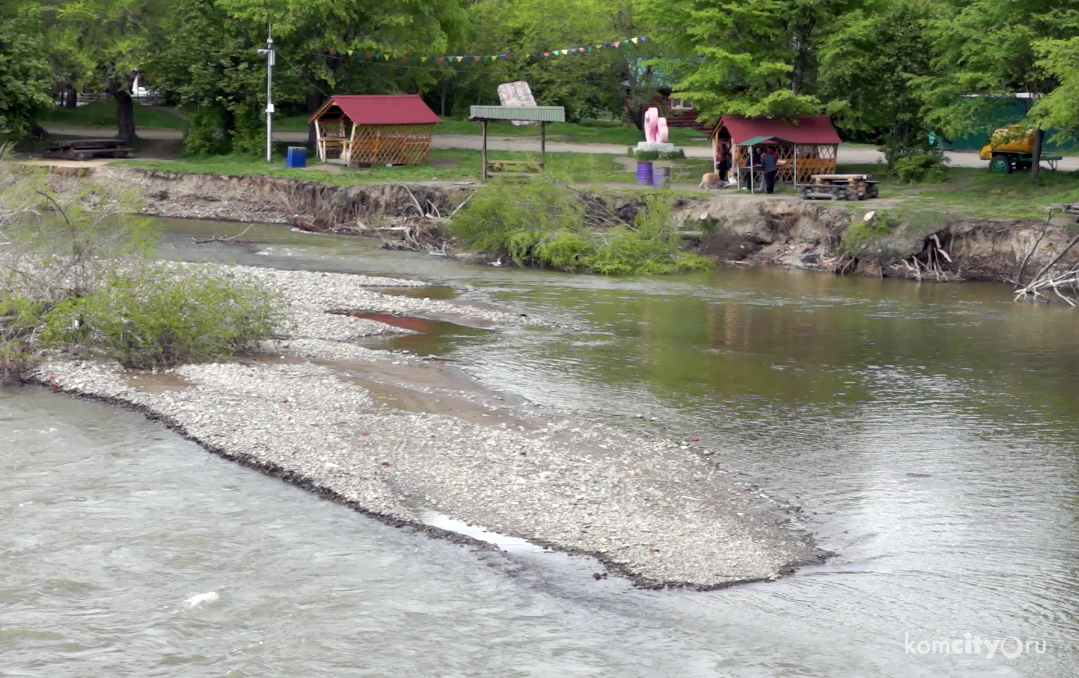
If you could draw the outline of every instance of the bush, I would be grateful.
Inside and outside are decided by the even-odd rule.
[[[258,342],[276,336],[283,321],[276,298],[262,288],[221,275],[187,272],[154,275],[152,269],[141,275],[118,279],[89,294],[62,301],[45,316],[41,343],[46,347],[60,347],[87,353],[92,357],[111,358],[130,368],[149,368],[169,366],[184,362],[201,362],[226,358],[238,351],[254,348]]]
[[[874,218],[868,222],[861,220],[851,225],[843,232],[840,249],[845,253],[854,256],[865,250],[876,241],[889,235],[893,232],[898,223],[896,219],[882,212],[877,212]]]
[[[634,147],[629,147],[627,155],[642,161],[657,160],[662,160],[685,159],[685,154],[684,149],[677,149],[673,152],[645,151],[639,151]]]
[[[895,161],[895,171],[897,176],[906,183],[920,183],[930,181],[939,181],[943,179],[945,170],[944,159],[940,153],[936,152],[910,154]]]
[[[670,226],[671,208],[669,201],[653,197],[636,214],[633,225],[623,222],[601,206],[604,200],[582,195],[549,179],[535,179],[527,184],[493,181],[478,191],[451,221],[449,232],[460,244],[477,251],[510,259],[518,265],[550,268],[570,272],[586,272],[610,275],[629,274],[657,274],[710,268],[711,261],[701,256],[680,251],[679,234]]]
[[[236,154],[254,156],[263,156],[266,145],[265,129],[263,120],[249,108],[244,108],[236,113],[234,121],[234,128],[231,133],[231,151]]]
[[[183,138],[183,150],[185,154],[199,156],[227,153],[228,142],[223,129],[223,124],[219,112],[208,110],[199,110],[192,118]]]

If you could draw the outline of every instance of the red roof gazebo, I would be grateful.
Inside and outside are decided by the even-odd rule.
[[[434,125],[441,121],[418,95],[334,95],[308,120],[316,126],[318,155],[323,162],[337,161],[348,165],[373,164],[399,165],[423,163],[427,161]]]
[[[731,152],[732,168],[749,167],[752,153],[750,149],[758,145],[771,145],[777,152],[779,163],[776,181],[791,183],[809,183],[813,174],[830,174],[835,172],[838,145],[842,142],[828,115],[801,115],[788,118],[749,118],[740,116],[726,115],[721,117],[710,135],[715,156],[720,143],[726,143]]]

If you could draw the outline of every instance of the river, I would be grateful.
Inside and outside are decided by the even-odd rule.
[[[244,226],[170,220],[162,256],[421,278],[439,285],[423,294],[505,303],[526,312],[584,321],[584,330],[452,331],[377,344],[455,357],[487,384],[590,417],[675,437],[697,436],[721,453],[722,463],[769,493],[795,502],[832,559],[777,582],[704,593],[639,591],[614,578],[596,582],[587,574],[599,567],[561,556],[531,553],[485,554],[391,528],[219,459],[132,413],[31,388],[0,391],[4,454],[0,463],[0,676],[307,676],[1035,676],[1053,678],[1078,675],[1079,534],[1076,530],[1079,316],[1070,309],[1013,304],[1003,285],[929,285],[771,269],[727,269],[675,278],[621,280],[463,265],[436,257],[380,251],[368,240],[295,233],[281,227],[256,227],[243,236],[252,243],[194,245],[191,236],[234,235]]]

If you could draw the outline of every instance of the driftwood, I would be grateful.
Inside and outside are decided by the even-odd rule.
[[[1059,299],[1074,307],[1079,306],[1079,263],[1059,270],[1056,265],[1079,243],[1079,233],[1068,242],[1068,243],[1055,257],[1035,274],[1029,283],[1015,289],[1015,300],[1024,299],[1029,297],[1032,301],[1041,300],[1048,302],[1053,301],[1047,294],[1052,293]]]
[[[224,237],[218,236],[203,239],[193,238],[194,244],[203,244],[219,242],[238,244],[237,243],[245,244],[253,241],[239,239],[248,232],[255,224],[251,224],[239,233],[233,236]]]

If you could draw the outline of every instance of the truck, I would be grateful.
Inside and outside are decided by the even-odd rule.
[[[979,159],[989,160],[989,170],[996,173],[1011,173],[1017,170],[1031,169],[1033,163],[1034,137],[1034,129],[1021,130],[1019,125],[1015,124],[994,131],[990,138],[990,142],[979,151]],[[1055,170],[1062,156],[1041,155],[1041,160],[1048,163],[1050,169]]]

